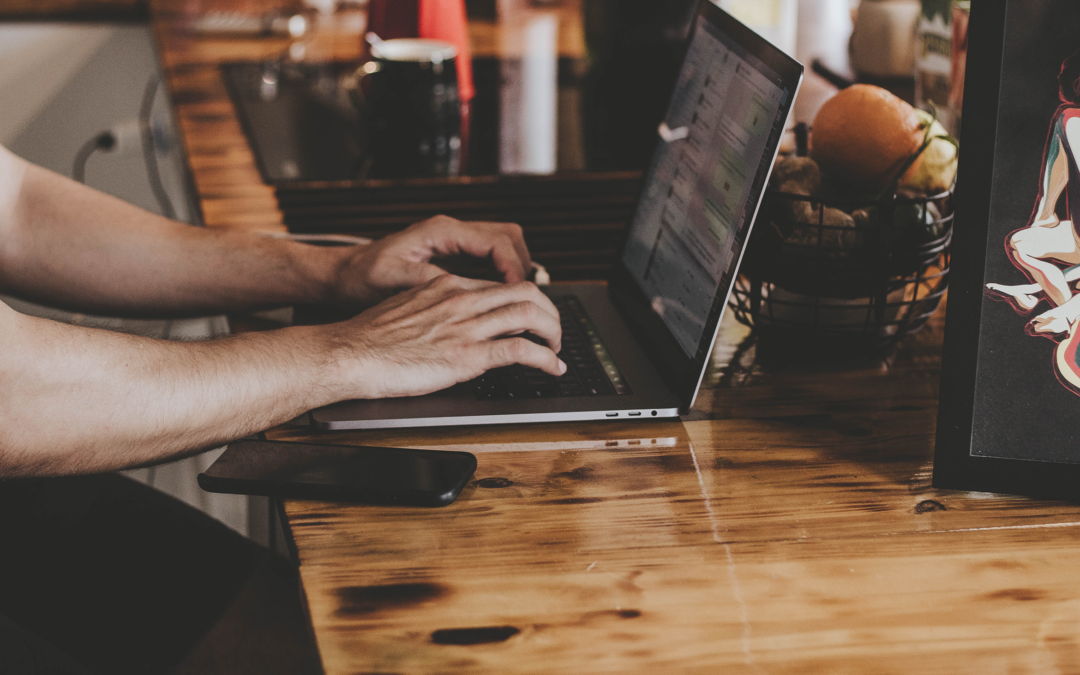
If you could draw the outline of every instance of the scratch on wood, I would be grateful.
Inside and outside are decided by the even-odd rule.
[[[713,509],[704,482],[699,463],[692,443],[688,443],[688,447],[696,474],[705,509],[709,517],[713,540],[724,548],[727,560],[728,576],[731,584],[733,597],[740,609],[740,618],[743,626],[742,645],[745,664],[757,668],[753,654],[750,641],[752,629],[749,617],[748,608],[742,594],[741,588],[736,571],[733,553],[730,545],[724,541],[720,534],[719,522]]]

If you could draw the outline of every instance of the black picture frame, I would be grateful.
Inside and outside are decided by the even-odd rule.
[[[1031,226],[1048,191],[1043,188],[1057,120],[1063,119],[1064,97],[1054,109],[1052,96],[1064,96],[1064,90],[1052,92],[1067,58],[1080,51],[1080,4],[1072,0],[977,0],[971,3],[960,163],[956,194],[952,268],[946,325],[933,480],[934,487],[1080,500],[1080,444],[1074,440],[1074,429],[1080,431],[1080,393],[1062,378],[1057,349],[1069,339],[1058,334],[1036,333],[1027,322],[1054,307],[1043,292],[1037,305],[1025,315],[1019,301],[988,289],[987,283],[999,282],[1012,289],[1037,280],[1018,263],[1013,234]],[[1069,168],[1071,190],[1080,188],[1075,160]],[[1072,152],[1059,146],[1057,152],[1068,160]],[[1075,214],[1080,203],[1064,209]]]

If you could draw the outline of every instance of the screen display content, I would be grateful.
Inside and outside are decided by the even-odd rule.
[[[764,151],[771,135],[785,120],[785,105],[792,94],[776,73],[703,20],[698,22],[661,132],[661,142],[648,173],[622,261],[650,301],[653,308],[689,359],[710,346],[703,341],[710,316],[719,310],[728,295],[717,290],[728,287],[753,218],[766,172],[762,170],[774,157]]]

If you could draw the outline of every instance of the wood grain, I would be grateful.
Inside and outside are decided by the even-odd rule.
[[[217,0],[213,2],[191,3],[184,0],[151,0],[152,28],[194,184],[200,201],[204,223],[211,227],[229,227],[253,230],[283,231],[285,227],[272,188],[263,182],[221,75],[220,64],[232,61],[259,61],[279,58],[290,46],[290,41],[279,37],[242,38],[199,35],[191,29],[195,11],[238,11],[250,13],[268,12],[296,4],[285,0],[251,3],[244,0]],[[313,37],[306,40],[308,55],[315,59],[336,58],[346,60],[360,58],[360,38],[355,21],[344,15],[338,23],[320,24]]]
[[[338,232],[378,238],[438,213],[464,220],[514,222],[521,225],[533,260],[546,266],[553,278],[561,280],[606,279],[624,238],[626,225],[631,221],[642,179],[639,172],[607,172],[537,177],[471,177],[467,179],[417,180],[413,181],[369,180],[360,185],[348,182],[318,184],[313,190],[310,183],[296,190],[285,184],[277,188],[278,202],[291,232]]]
[[[1019,498],[937,490],[930,486],[943,320],[940,314],[886,363],[811,368],[782,366],[759,354],[744,328],[728,325],[698,403],[686,421],[314,434],[302,426],[272,430],[271,438],[354,444],[466,449],[478,455],[478,473],[455,504],[438,510],[362,507],[291,501],[284,506],[319,647],[327,673],[743,673],[1080,673],[1080,584],[1074,571],[1080,551],[1080,506]],[[154,28],[207,225],[280,230],[283,222],[272,191],[262,183],[217,69],[223,61],[271,58],[289,46],[282,40],[213,40],[191,35],[184,0],[152,0]],[[808,119],[829,91],[819,86],[799,115]],[[473,26],[492,51],[498,39],[490,26]]]
[[[938,316],[887,363],[837,368],[791,368],[759,361],[719,364],[688,421],[346,433],[318,436],[321,442],[472,450],[478,456],[478,472],[457,502],[446,509],[375,508],[289,501],[285,507],[326,673],[687,672],[909,673],[1076,672],[1080,650],[1080,582],[1073,571],[1080,548],[1080,505],[933,489],[930,480],[943,316]],[[277,429],[275,439],[311,439],[306,428]],[[746,339],[746,332],[732,327],[721,340],[731,346]],[[742,379],[718,371],[742,368]]]

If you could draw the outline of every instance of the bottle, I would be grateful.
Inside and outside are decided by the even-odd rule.
[[[970,0],[955,0],[953,9],[951,48],[951,84],[949,100],[949,105],[952,117],[952,123],[949,129],[953,136],[959,138],[960,134],[968,44],[968,27],[970,16]]]
[[[863,0],[859,5],[855,18],[849,51],[852,68],[856,73],[874,78],[911,78],[915,64],[915,38],[921,15],[920,0]]]
[[[953,0],[922,0],[922,9],[917,31],[915,62],[915,105],[925,110],[936,109],[938,119],[949,132],[955,134],[954,117],[950,104],[950,96],[952,92],[952,34]]]

